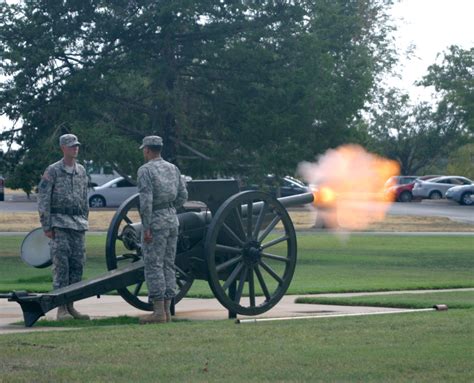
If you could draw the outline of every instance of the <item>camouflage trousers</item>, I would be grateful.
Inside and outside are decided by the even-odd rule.
[[[178,227],[156,230],[152,230],[152,243],[144,243],[142,237],[142,247],[144,259],[145,273],[145,278],[149,293],[149,299],[162,300],[169,300],[175,297],[176,292],[175,262],[178,234]]]
[[[54,227],[54,239],[51,240],[50,245],[52,262],[53,282],[53,289],[65,287],[73,283],[81,281],[83,273],[83,269],[85,262],[85,231],[79,231],[71,229],[59,228]]]

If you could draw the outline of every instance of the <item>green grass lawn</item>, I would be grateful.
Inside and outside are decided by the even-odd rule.
[[[171,324],[142,326],[133,324],[110,327],[85,328],[75,331],[0,335],[0,359],[1,381],[48,382],[56,381],[79,382],[91,381],[96,382],[167,382],[268,382],[272,381],[343,382],[351,381],[368,382],[472,382],[474,378],[472,366],[474,310],[452,310],[445,312],[434,312],[364,317],[311,319],[295,321],[236,325],[231,321],[180,322]]]
[[[473,255],[474,236],[391,236],[355,235],[344,241],[333,235],[299,235],[298,242],[298,262],[295,274],[288,293],[295,294],[331,292],[362,291],[474,287],[474,259]],[[35,269],[24,264],[19,257],[19,250],[22,236],[13,236],[0,237],[0,292],[8,292],[13,290],[46,291],[51,289],[51,268]],[[87,239],[87,262],[85,272],[86,279],[106,272],[105,259],[105,235],[89,235]],[[188,296],[213,296],[206,281],[195,281]]]
[[[352,236],[346,242],[333,235],[316,234],[298,236],[298,261],[296,271],[288,293],[295,294],[330,292],[365,291],[415,289],[474,287],[474,236],[386,236],[362,235]],[[20,236],[0,237],[0,292],[8,292],[14,290],[47,291],[51,289],[51,269],[34,269],[24,264],[19,257],[19,248],[22,240]],[[88,235],[87,240],[87,262],[85,272],[85,279],[106,272],[105,259],[105,235]],[[212,297],[211,292],[206,281],[195,281],[188,296],[199,296]]]
[[[278,322],[236,325],[231,321],[178,321],[170,324],[139,326],[136,318],[121,317],[102,320],[66,322],[61,324],[84,326],[78,330],[0,335],[0,381],[41,382],[61,381],[74,382],[92,381],[135,382],[175,381],[182,382],[263,382],[272,381],[345,382],[349,381],[378,382],[434,382],[443,381],[470,382],[474,380],[472,361],[474,334],[474,309],[462,309],[472,306],[473,292],[438,293],[391,295],[390,301],[398,307],[429,307],[434,303],[445,303],[451,307],[448,311]],[[343,242],[333,235],[305,235],[299,237],[299,257],[297,270],[290,289],[291,293],[304,293],[452,287],[473,287],[473,237],[354,236]],[[50,290],[50,269],[33,269],[23,264],[17,255],[21,237],[0,237],[0,289],[5,292],[14,289]],[[105,271],[104,236],[89,236],[87,240],[88,249],[87,278]],[[211,295],[205,281],[197,281],[191,291],[192,295]]]
[[[474,291],[458,291],[446,292],[441,292],[419,293],[379,295],[368,295],[353,297],[301,297],[296,300],[297,303],[324,304],[359,306],[393,307],[400,308],[430,308],[437,304],[446,304],[449,309],[461,309],[474,308]]]

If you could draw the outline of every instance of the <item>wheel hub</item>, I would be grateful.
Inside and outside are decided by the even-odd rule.
[[[123,229],[122,234],[122,240],[124,245],[126,249],[131,250],[138,250],[140,247],[140,239],[139,235],[136,231],[131,225],[128,225]]]
[[[251,241],[247,243],[246,243],[243,249],[243,256],[244,260],[246,263],[251,265],[259,263],[261,256],[261,252],[262,250],[260,245],[261,244],[256,241]]]

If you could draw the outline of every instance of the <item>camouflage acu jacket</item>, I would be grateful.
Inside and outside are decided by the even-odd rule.
[[[176,209],[182,206],[187,199],[188,195],[185,184],[177,167],[161,158],[157,158],[149,161],[138,169],[137,180],[138,178],[138,188],[140,196],[140,214],[142,222],[143,230],[153,229],[158,230],[164,228],[175,227],[179,225],[176,213]]]
[[[43,176],[39,185],[38,204],[38,208],[41,224],[44,230],[50,230],[54,227],[74,229],[74,230],[83,231],[88,229],[88,220],[89,210],[87,196],[88,179],[84,167],[76,163],[73,171],[68,173],[62,159],[47,168]]]

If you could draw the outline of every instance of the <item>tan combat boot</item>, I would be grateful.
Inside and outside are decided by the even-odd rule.
[[[166,318],[166,322],[170,322],[172,321],[171,308],[170,310],[171,304],[171,300],[165,300],[164,303],[165,314]]]
[[[79,313],[74,307],[72,302],[67,305],[67,309],[68,311],[72,316],[75,319],[89,320],[91,318],[87,315]]]
[[[166,316],[164,308],[164,301],[162,300],[152,300],[153,307],[153,311],[154,312],[149,315],[144,316],[139,318],[139,324],[160,323],[166,323]]]
[[[73,319],[73,317],[69,312],[66,305],[63,305],[58,307],[57,316],[57,320],[64,320]]]

